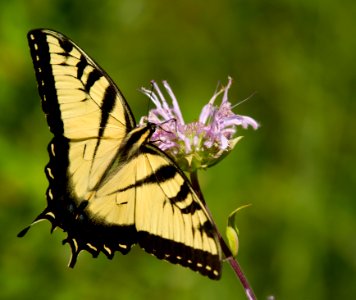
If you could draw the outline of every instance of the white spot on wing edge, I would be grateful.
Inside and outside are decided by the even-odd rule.
[[[51,152],[54,157],[55,157],[54,144],[51,144]]]
[[[119,247],[125,249],[127,249],[129,247],[125,244],[120,244],[119,242]]]
[[[98,250],[96,247],[89,243],[86,243],[87,246],[95,251],[99,251]]]
[[[53,200],[54,196],[53,198],[52,190],[50,189],[48,189],[48,193],[47,193],[49,198],[52,200]]]
[[[53,179],[54,179],[54,176],[53,176],[51,168],[47,168],[48,175]]]
[[[48,212],[45,214],[53,218],[54,220],[55,218],[55,217],[54,213],[50,212]]]
[[[74,247],[75,247],[75,252],[79,251],[78,250],[78,244],[76,240],[74,239],[72,239]]]
[[[104,244],[103,247],[109,254],[110,256],[112,253],[111,249]]]

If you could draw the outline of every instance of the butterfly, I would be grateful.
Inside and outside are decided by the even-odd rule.
[[[48,146],[49,161],[44,170],[49,183],[46,194],[47,198],[47,206],[31,224],[18,234],[23,237],[34,223],[43,220],[50,220],[53,230],[58,227],[68,234],[62,244],[69,243],[72,253],[69,266],[74,267],[79,253],[85,249],[96,258],[102,251],[110,260],[116,251],[127,254],[133,245],[137,244],[144,250],[160,259],[187,267],[213,279],[219,279],[221,275],[221,250],[218,237],[212,220],[202,201],[194,191],[189,180],[171,157],[154,145],[150,139],[157,126],[148,122],[145,126],[137,126],[132,112],[120,90],[102,68],[71,40],[59,32],[46,29],[38,29],[28,32],[28,40],[44,112],[53,137]]]

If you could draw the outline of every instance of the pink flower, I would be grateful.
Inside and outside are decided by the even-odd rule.
[[[237,127],[240,126],[245,129],[249,126],[256,129],[260,126],[253,118],[236,114],[232,110],[232,106],[228,99],[228,91],[233,80],[229,77],[228,83],[226,87],[222,86],[212,97],[208,103],[203,107],[198,121],[186,124],[181,113],[178,102],[170,87],[166,81],[163,81],[163,85],[172,101],[172,106],[168,104],[157,84],[153,82],[153,91],[148,89],[142,88],[142,92],[150,98],[156,107],[149,112],[148,117],[141,118],[140,124],[151,123],[155,124],[157,128],[151,139],[159,148],[174,158],[177,163],[183,170],[191,172],[197,169],[210,167],[215,164],[227,155],[235,146],[242,136],[236,137]],[[220,105],[216,105],[215,101],[222,93],[222,99]]]

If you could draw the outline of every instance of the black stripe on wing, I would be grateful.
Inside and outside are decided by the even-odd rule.
[[[115,105],[116,93],[115,88],[111,85],[109,85],[106,90],[104,96],[101,107],[102,113],[99,130],[99,138],[102,137],[109,118],[109,115],[112,111]]]
[[[115,105],[116,93],[115,88],[111,85],[109,85],[106,90],[104,96],[102,103],[101,110],[102,113],[99,127],[98,132],[98,138],[95,147],[93,155],[93,161],[95,158],[98,150],[108,121],[110,113],[111,113]],[[128,127],[126,127],[126,132],[128,132]],[[90,74],[91,75],[95,70]],[[97,80],[101,78],[99,76],[99,78]]]
[[[114,193],[124,192],[130,189],[135,189],[141,186],[148,184],[161,184],[174,178],[178,173],[178,169],[173,165],[167,165],[162,166],[151,174],[142,179],[138,180],[134,183],[118,190]],[[186,180],[185,180],[180,187],[179,191],[177,193],[174,197],[170,197],[168,198],[171,204],[175,204],[185,201],[187,197],[191,190]],[[185,208],[181,208],[181,212],[184,214],[194,213],[196,211],[202,209],[200,205],[194,201]]]
[[[118,190],[117,192],[122,192],[130,189],[139,187],[146,184],[155,183],[162,183],[170,179],[174,178],[174,177],[177,172],[176,168],[174,166],[168,165],[164,165],[154,172],[142,179],[138,180],[132,184]]]
[[[65,52],[68,53],[69,53],[73,50],[74,46],[72,42],[62,34],[57,32],[56,31],[55,35],[58,40],[60,45]],[[46,34],[44,31],[43,34]],[[38,31],[36,30],[35,30],[33,31]]]
[[[95,82],[99,80],[103,75],[99,70],[95,69],[93,69],[88,76],[87,81],[85,82],[83,82],[86,92],[89,94],[91,88],[95,83]],[[79,78],[81,78],[80,76]]]
[[[87,61],[84,56],[81,56],[80,60],[77,64],[76,66],[77,68],[77,78],[81,78],[83,75],[85,67],[88,65]]]

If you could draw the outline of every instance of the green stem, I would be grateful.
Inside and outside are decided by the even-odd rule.
[[[207,211],[212,221],[218,236],[222,250],[227,260],[234,271],[236,275],[240,281],[246,293],[247,299],[251,300],[255,300],[257,299],[249,283],[240,266],[233,256],[229,248],[226,244],[213,219],[210,211],[205,201],[199,184],[197,171],[195,171],[190,173],[190,177],[192,185],[194,190],[197,194],[204,204]]]

